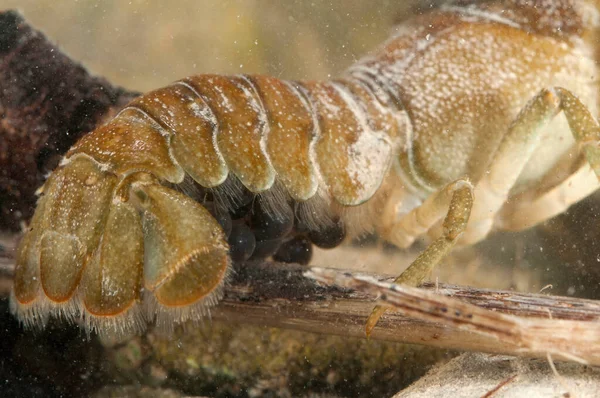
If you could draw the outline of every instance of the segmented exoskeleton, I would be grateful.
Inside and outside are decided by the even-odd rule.
[[[150,293],[145,299],[150,318],[157,311],[160,323],[167,323],[161,317],[175,310],[181,320],[203,313],[207,304],[213,304],[219,296],[229,265],[227,237],[213,216],[198,203],[164,184],[183,184],[186,174],[217,198],[217,206],[235,212],[243,200],[245,189],[253,193],[265,193],[261,199],[275,220],[285,219],[294,207],[307,229],[332,228],[340,211],[323,209],[331,199],[343,206],[357,205],[371,198],[382,182],[397,144],[398,126],[390,104],[380,105],[371,87],[356,78],[322,83],[288,82],[261,76],[229,76],[203,75],[185,79],[136,99],[108,123],[82,139],[72,148],[44,186],[32,227],[20,249],[15,295],[19,311],[25,311],[25,320],[34,320],[54,310],[67,314],[83,312],[93,328],[99,320],[123,314],[119,328],[141,328],[140,290],[142,286]],[[290,202],[303,202],[303,211]]]
[[[325,82],[291,82],[263,76],[232,76],[204,75],[187,78],[134,100],[111,121],[83,138],[72,148],[42,188],[37,210],[19,249],[12,309],[26,324],[44,324],[49,314],[81,315],[90,329],[128,333],[141,330],[150,319],[167,327],[174,321],[200,318],[219,298],[230,267],[230,253],[236,260],[274,255],[284,259],[307,261],[310,242],[333,247],[346,235],[372,229],[394,244],[405,248],[425,232],[438,238],[398,280],[404,283],[418,284],[461,237],[466,244],[483,239],[494,227],[520,230],[560,212],[598,187],[595,172],[600,172],[599,129],[592,115],[597,114],[596,56],[592,46],[597,27],[588,13],[596,13],[596,3],[564,0],[556,2],[509,0],[471,4],[462,0],[413,19],[399,27],[397,33],[379,51],[357,63],[340,78]],[[383,311],[378,308],[370,320],[369,330]],[[567,119],[554,118],[562,110]],[[580,144],[588,162],[579,153]]]

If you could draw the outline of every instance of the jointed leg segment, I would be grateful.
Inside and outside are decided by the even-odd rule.
[[[582,146],[584,153],[596,176],[600,176],[600,128],[584,104],[568,90],[561,88],[554,88],[550,90],[543,90],[531,100],[520,113],[501,143],[490,166],[489,173],[477,183],[475,194],[476,199],[468,227],[461,239],[461,243],[469,244],[478,242],[489,233],[498,213],[505,204],[511,190],[534,151],[540,144],[540,131],[562,110],[566,117],[575,141]],[[584,169],[579,169],[576,174],[568,178],[558,186],[534,200],[538,205],[544,205],[546,209],[555,208],[553,212],[531,206],[526,206],[514,212],[502,227],[512,229],[525,229],[559,213],[556,205],[548,206],[554,200],[559,200],[564,203],[562,210],[595,190],[596,184],[591,187],[585,185],[591,180]],[[569,195],[565,196],[567,190],[571,191]]]
[[[401,247],[407,247],[419,236],[431,229],[443,215],[443,210],[449,201],[449,209],[443,224],[443,234],[426,249],[394,282],[415,286],[421,283],[431,271],[451,249],[461,235],[461,243],[474,243],[484,238],[490,231],[500,210],[505,204],[511,190],[536,149],[540,144],[540,131],[562,110],[566,117],[575,140],[580,145],[596,177],[594,182],[586,168],[582,168],[551,190],[534,199],[533,204],[511,208],[507,219],[503,220],[503,227],[528,227],[556,214],[571,204],[587,195],[597,188],[597,181],[600,177],[600,127],[585,105],[567,89],[555,88],[550,90],[543,90],[531,100],[519,114],[500,144],[487,173],[477,184],[475,191],[467,180],[459,180],[432,196],[422,205],[407,214],[383,233],[384,238]],[[387,308],[376,306],[366,322],[366,333],[368,337]],[[543,204],[545,209],[528,214],[532,210]],[[518,221],[526,215],[527,222]]]
[[[435,217],[440,211],[442,207],[446,207],[449,201],[449,208],[443,223],[443,235],[431,244],[394,282],[414,286],[418,286],[431,271],[452,248],[466,227],[473,203],[473,186],[467,179],[461,179],[449,185],[419,207],[406,215],[398,224],[403,225],[411,225],[422,215],[428,225],[423,224],[422,227],[432,227],[441,217]],[[376,306],[366,322],[366,333],[368,337],[376,324],[386,310],[386,307]]]
[[[399,220],[388,227],[383,234],[383,238],[401,248],[406,248],[413,244],[415,239],[426,233],[444,217],[448,212],[448,208],[456,191],[466,186],[471,186],[471,184],[467,179],[462,179],[448,185],[443,189],[429,196],[425,202],[408,213],[403,215]]]

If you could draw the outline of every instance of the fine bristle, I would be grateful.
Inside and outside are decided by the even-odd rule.
[[[147,319],[154,322],[158,331],[166,335],[172,334],[175,326],[188,322],[197,323],[210,318],[210,308],[215,306],[222,298],[224,294],[224,286],[229,282],[232,272],[232,268],[229,264],[223,278],[220,282],[211,292],[194,303],[189,305],[174,307],[169,307],[159,303],[153,293],[149,291],[145,292],[143,300]]]
[[[278,218],[284,217],[289,210],[290,197],[285,188],[277,179],[273,186],[268,190],[260,193],[256,196],[260,202],[261,208],[269,215]]]
[[[390,193],[390,186],[385,180],[381,187],[371,199],[367,203],[357,206],[348,207],[335,204],[336,211],[340,216],[347,228],[347,235],[351,237],[359,236],[365,233],[369,233],[374,231],[376,227],[375,221],[381,220],[381,212],[385,205]]]
[[[83,306],[80,296],[77,292],[67,301],[58,303],[48,299],[45,297],[38,300],[41,306],[41,310],[48,313],[50,317],[51,317],[66,321],[70,323],[75,323],[80,316]]]
[[[78,295],[76,294],[68,300],[64,302],[58,303],[51,301],[47,297],[40,288],[39,296],[29,304],[21,304],[16,298],[13,291],[11,294],[10,307],[12,312],[27,329],[40,330],[45,327],[50,317],[57,318],[72,323],[76,322],[82,312],[82,303]]]
[[[121,313],[116,315],[100,316],[92,314],[87,311],[84,312],[82,321],[88,336],[93,332],[97,333],[99,337],[105,340],[122,340],[128,337],[141,334],[146,330],[147,322],[145,318],[144,312],[140,303],[135,303]]]
[[[88,336],[92,333],[98,334],[100,338],[111,341],[124,339],[133,335],[139,335],[145,331],[148,323],[154,321],[159,332],[171,335],[176,325],[188,322],[197,323],[210,318],[210,308],[216,305],[223,296],[224,292],[224,287],[229,281],[233,272],[232,267],[228,266],[223,279],[209,294],[191,305],[176,307],[166,307],[158,302],[152,292],[146,292],[143,299],[143,303],[135,303],[120,314],[103,316],[94,315],[85,309],[77,295],[64,303],[55,303],[49,300],[42,294],[32,302],[27,304],[20,303],[12,291],[10,301],[10,310],[27,329],[37,331],[43,330],[51,317],[61,319],[70,323],[77,323],[85,329]]]
[[[310,231],[318,231],[336,225],[334,220],[338,215],[332,209],[331,203],[326,193],[320,188],[316,195],[306,201],[301,202],[297,202],[295,211],[298,218]]]
[[[45,310],[40,304],[40,298],[35,299],[31,303],[23,304],[18,301],[13,290],[10,296],[10,311],[20,322],[26,329],[37,331],[42,330],[47,325],[49,318],[49,312]]]
[[[186,174],[184,179],[181,183],[177,184],[167,184],[168,187],[182,193],[200,203],[204,202],[206,198],[208,190],[204,188],[194,181],[192,177]]]
[[[341,218],[348,229],[348,236],[358,236],[367,233],[373,232],[373,224],[371,220],[373,220],[374,213],[373,209],[368,208],[364,206],[359,206],[355,207],[348,207],[344,208],[340,207]]]
[[[235,209],[244,204],[243,199],[247,194],[247,190],[236,176],[230,173],[224,183],[210,190],[214,194],[214,199],[218,206],[229,211]]]

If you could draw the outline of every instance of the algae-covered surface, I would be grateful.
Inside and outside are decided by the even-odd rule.
[[[2,330],[0,370],[0,387],[3,397],[14,397],[125,396],[174,396],[248,397],[269,396],[289,397],[306,396],[390,396],[421,376],[435,363],[453,355],[443,350],[425,347],[324,335],[256,326],[217,322],[177,329],[173,335],[166,336],[154,331],[113,344],[89,338],[76,327],[56,322],[42,332],[23,331],[6,310],[7,301],[2,299]]]
[[[398,390],[417,378],[433,363],[450,355],[441,350],[424,347],[308,333],[299,331],[215,322],[204,327],[177,331],[174,337],[163,337],[151,332],[145,340],[152,355],[152,362],[163,367],[172,376],[167,385],[176,385],[188,394],[197,395],[209,393],[213,396],[241,395],[256,396],[270,395],[277,396],[301,396],[313,393],[327,393],[343,396],[385,396]]]

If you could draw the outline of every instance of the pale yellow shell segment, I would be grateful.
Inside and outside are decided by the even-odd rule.
[[[120,314],[127,310],[140,299],[144,254],[142,222],[137,210],[130,204],[121,202],[112,204],[108,217],[100,245],[86,265],[84,270],[80,287],[83,297],[83,301],[86,311],[97,316],[112,316]]]
[[[261,192],[270,188],[275,181],[275,171],[271,165],[264,148],[264,137],[267,127],[267,122],[264,110],[261,105],[258,95],[249,80],[242,76],[228,77],[213,75],[201,75],[182,80],[200,94],[213,112],[219,122],[216,143],[218,148],[231,172],[252,192]]]
[[[41,284],[46,295],[51,301],[62,302],[70,299],[81,277],[81,271],[90,255],[97,246],[104,229],[107,214],[117,180],[115,176],[100,170],[98,166],[87,158],[79,157],[54,172],[44,187],[44,207],[39,220],[35,220],[31,227],[35,230],[43,227],[41,235],[35,235],[39,242],[29,242],[29,250],[40,251],[31,255],[39,255]]]
[[[399,146],[403,142],[404,126],[398,116],[398,110],[390,97],[380,92],[378,96],[373,90],[376,89],[368,86],[357,79],[344,79],[339,81],[352,95],[356,99],[356,103],[364,114],[366,119],[366,123],[370,131],[384,134],[394,146]]]
[[[185,171],[197,182],[201,185],[208,188],[218,186],[226,179],[228,172],[227,165],[215,146],[215,136],[217,128],[217,120],[209,107],[193,89],[182,83],[173,85],[150,92],[134,100],[129,106],[141,109],[159,123],[171,134],[170,143],[173,156]]]
[[[301,83],[306,90],[317,113],[320,127],[320,136],[315,149],[317,162],[321,173],[332,196],[338,203],[348,206],[352,206],[360,204],[371,198],[380,185],[387,171],[391,159],[392,147],[389,140],[385,136],[374,134],[366,122],[366,116],[352,97],[344,88],[331,83],[309,82]]]
[[[168,142],[160,126],[147,115],[134,108],[126,108],[112,121],[100,127],[93,132],[83,137],[67,154],[67,158],[83,153],[103,164],[110,170],[117,174],[126,175],[139,171],[149,172],[169,182],[178,183],[184,179],[184,171],[173,160],[170,156]]]
[[[166,307],[177,307],[192,304],[208,296],[222,285],[229,265],[228,248],[224,234],[219,224],[205,208],[185,195],[159,185],[149,184],[132,187],[133,194],[139,198],[141,207],[144,211],[143,218],[143,225],[145,236],[145,255],[144,284],[147,289],[153,292],[158,302]]]
[[[502,138],[521,109],[542,88],[557,84],[569,84],[568,69],[574,70],[580,62],[576,58],[568,56],[569,47],[550,38],[537,37],[521,30],[502,25],[464,23],[456,26],[452,35],[440,38],[420,54],[419,61],[407,68],[404,79],[400,83],[404,89],[403,98],[413,122],[416,140],[413,149],[414,161],[421,176],[435,185],[442,184],[466,174],[478,180],[485,169]],[[428,83],[434,76],[447,76],[443,85],[433,89]],[[440,65],[439,59],[451,60],[452,73],[448,73],[448,65]],[[533,49],[536,56],[526,56],[528,49]],[[560,155],[561,150],[549,156]],[[564,64],[570,57],[570,65]],[[569,147],[563,144],[565,151]],[[495,88],[490,91],[490,84]]]
[[[310,158],[311,144],[315,136],[315,123],[306,102],[293,86],[279,79],[262,76],[252,76],[248,79],[251,79],[258,91],[267,115],[269,128],[266,146],[269,158],[277,174],[277,179],[282,182],[293,199],[301,201],[307,200],[314,196],[318,187],[318,180],[315,168]]]
[[[399,154],[400,164],[405,174],[425,188],[434,189],[468,174],[475,182],[484,175],[501,141],[520,111],[543,87],[563,86],[577,93],[585,103],[595,106],[598,91],[591,82],[598,73],[582,40],[569,40],[564,38],[581,30],[581,19],[568,17],[573,10],[564,9],[565,16],[558,15],[559,9],[528,5],[512,6],[507,2],[485,2],[472,9],[473,15],[458,12],[438,11],[413,19],[414,26],[406,27],[377,54],[352,67],[352,73],[367,73],[378,78],[384,88],[400,99],[411,122],[411,128],[407,130],[407,145]],[[532,156],[531,167],[526,167],[515,188],[536,181],[561,158],[573,143],[570,131],[562,128],[551,133]]]

